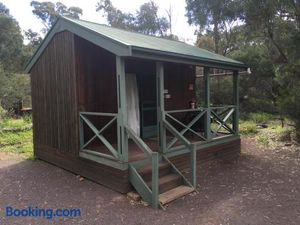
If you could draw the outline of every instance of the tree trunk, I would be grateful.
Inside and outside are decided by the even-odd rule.
[[[220,41],[218,26],[218,22],[216,19],[214,22],[214,30],[213,28],[214,36],[215,52],[215,53],[219,53],[219,39]]]

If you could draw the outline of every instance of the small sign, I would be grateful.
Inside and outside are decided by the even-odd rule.
[[[164,94],[168,94],[168,89],[164,89]]]
[[[165,97],[166,99],[170,99],[171,97],[171,95],[170,94],[166,94]]]

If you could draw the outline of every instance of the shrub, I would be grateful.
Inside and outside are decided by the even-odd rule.
[[[299,89],[300,83],[299,81],[299,86],[297,87],[292,88],[285,93],[280,99],[279,106],[280,104],[280,108],[283,114],[287,115],[292,121],[294,121],[296,133],[296,138],[300,143],[300,91]]]
[[[277,119],[275,115],[267,113],[260,112],[258,113],[250,113],[249,115],[249,119],[254,122],[257,123],[267,123],[273,120],[276,120]]]
[[[264,135],[260,135],[259,137],[258,135],[257,141],[261,144],[267,147],[267,145],[268,147],[270,142],[269,141],[269,137]]]
[[[250,121],[242,121],[240,124],[240,133],[245,135],[254,134],[258,133],[258,131],[255,123],[254,123]]]

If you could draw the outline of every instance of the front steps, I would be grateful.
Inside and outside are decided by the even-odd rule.
[[[158,166],[159,174],[159,178],[158,182],[159,188],[159,202],[161,206],[165,205],[194,191],[195,189],[185,184],[183,177],[175,171],[173,170],[171,165],[166,161],[160,161]],[[150,189],[151,189],[152,181],[151,182],[152,176],[152,169],[151,165],[141,166],[137,171],[137,172],[143,180],[148,187]]]
[[[179,186],[163,193],[159,195],[159,198],[160,204],[164,205],[168,203],[184,196],[195,191],[195,189],[188,186],[182,185]]]

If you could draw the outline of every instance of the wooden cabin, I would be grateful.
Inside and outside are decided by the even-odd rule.
[[[220,156],[228,157],[240,153],[240,139],[238,129],[239,108],[238,83],[238,72],[247,69],[242,63],[181,42],[141,34],[81,20],[62,18],[58,19],[26,67],[27,72],[31,74],[34,154],[38,158],[73,172],[122,193],[135,189],[145,201],[149,202],[155,208],[193,191],[196,186],[196,167],[198,162]],[[232,105],[212,105],[210,101],[210,78],[214,68],[230,71],[233,75]],[[196,71],[201,71],[204,96],[198,96],[196,88]]]

